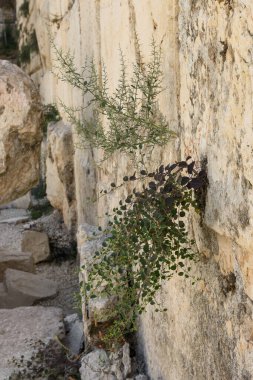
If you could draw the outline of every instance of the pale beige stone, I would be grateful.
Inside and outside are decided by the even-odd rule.
[[[5,305],[1,304],[1,308],[12,308],[22,306],[31,306],[37,301],[45,300],[53,297],[57,295],[57,287],[54,281],[48,280],[39,275],[32,274],[30,273],[12,269],[7,269],[4,276],[3,283],[5,290],[7,294],[7,299],[2,301],[5,301]]]
[[[31,252],[34,262],[37,263],[47,260],[50,256],[49,240],[47,234],[43,232],[34,231],[30,231],[28,230],[23,232],[22,237],[21,247],[24,252]]]
[[[60,120],[57,124],[52,124],[48,127],[47,142],[46,176],[47,184],[47,197],[53,207],[61,211],[66,225],[70,230],[74,228],[76,220],[76,208],[75,189],[74,168],[74,164],[73,160],[74,150],[71,127]]]
[[[0,61],[0,165],[0,204],[5,204],[25,194],[37,183],[39,174],[39,156],[41,137],[40,120],[41,114],[39,102],[40,100],[38,93],[32,81],[21,69],[7,61]]]
[[[35,269],[33,257],[31,253],[27,252],[28,253],[22,252],[15,252],[9,248],[7,247],[1,247],[0,250],[0,281],[2,281],[4,276],[5,270],[9,268],[34,273]]]

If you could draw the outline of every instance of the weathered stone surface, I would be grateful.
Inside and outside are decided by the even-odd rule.
[[[81,365],[80,372],[82,380],[123,380],[128,378],[131,374],[131,362],[130,355],[129,344],[125,343],[118,351],[109,353],[102,349],[97,349],[84,356],[81,361]]]
[[[47,344],[57,336],[61,339],[64,337],[64,329],[62,312],[60,308],[48,307],[34,306],[32,307],[22,307],[11,310],[0,310],[0,380],[5,380],[18,369],[12,361],[13,357],[20,361],[21,355],[24,355],[24,361],[31,360],[31,358],[35,353],[36,349],[32,346],[39,341]]]
[[[88,278],[90,269],[94,261],[95,252],[101,249],[103,241],[105,240],[105,236],[101,235],[97,227],[86,224],[82,224],[78,230],[77,236],[79,249],[80,265],[82,269],[79,276],[81,282],[87,283]],[[83,295],[83,302],[82,309],[83,313],[84,331],[86,337],[90,336],[89,335],[89,330],[91,326],[94,322],[104,322],[111,318],[111,311],[114,307],[116,301],[114,297],[99,297],[92,299],[86,300]],[[98,235],[94,237],[94,233]]]
[[[31,80],[21,69],[7,61],[0,61],[0,92],[1,96],[0,113],[0,204],[5,204],[25,194],[35,185],[38,180],[39,170],[39,155],[41,138],[40,121],[41,114],[39,103],[40,99],[34,84]]]
[[[4,271],[8,268],[19,270],[27,272],[32,272],[32,274],[35,270],[34,261],[31,253],[27,252],[14,252],[7,247],[1,247],[0,250],[0,281],[3,281]]]
[[[47,197],[53,207],[61,211],[63,215],[64,222],[69,229],[74,228],[76,221],[76,211],[75,213],[76,205],[75,191],[74,168],[74,160],[73,162],[74,150],[71,126],[60,121],[55,124],[51,124],[48,128],[47,141],[46,177],[47,185]]]
[[[42,232],[34,231],[24,231],[22,235],[22,241],[21,243],[22,251],[27,252],[31,252],[35,263],[38,263],[46,260],[49,258],[50,254],[49,242],[47,234]]]
[[[83,347],[84,341],[83,324],[81,320],[79,318],[78,314],[72,314],[64,318],[64,320],[66,328],[66,332],[65,345],[66,345],[72,354],[78,355],[81,351]]]
[[[81,376],[81,380],[116,380],[116,377],[111,374],[110,371],[110,362],[107,354],[105,350],[100,349],[96,349],[98,350],[93,351],[82,358],[80,372]]]
[[[33,305],[37,301],[44,300],[56,296],[57,292],[57,288],[56,284],[52,281],[46,279],[41,276],[17,270],[7,269],[5,273],[3,282],[7,293],[7,298],[5,308],[11,308],[21,306],[29,306]]]

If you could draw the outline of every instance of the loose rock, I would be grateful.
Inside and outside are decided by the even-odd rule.
[[[0,307],[11,308],[21,306],[31,306],[37,301],[44,300],[56,296],[57,292],[57,286],[53,281],[45,279],[41,276],[21,271],[11,269],[7,269],[5,272],[4,279],[3,283],[6,289],[7,297],[4,305],[4,300],[0,300],[3,306],[2,307],[0,302]]]
[[[46,260],[50,257],[50,253],[49,242],[47,234],[42,232],[32,231],[24,231],[23,235],[22,236],[22,241],[21,246],[23,251],[31,252],[35,263],[38,263]]]

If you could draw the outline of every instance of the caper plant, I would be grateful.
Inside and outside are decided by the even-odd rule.
[[[188,156],[185,161],[177,162],[171,165],[164,165],[149,171],[145,154],[152,151],[156,146],[163,146],[175,135],[165,118],[159,110],[158,97],[162,90],[161,49],[153,42],[150,62],[146,64],[140,59],[132,68],[132,77],[127,75],[126,61],[121,53],[121,72],[118,85],[113,94],[109,93],[107,73],[105,67],[101,77],[92,61],[86,63],[80,73],[74,63],[74,56],[55,48],[58,67],[58,77],[80,90],[89,100],[85,107],[76,109],[62,105],[71,122],[75,125],[81,141],[85,145],[104,149],[106,159],[117,151],[135,157],[139,174],[125,175],[120,186],[112,182],[110,191],[114,191],[125,183],[129,182],[136,186],[125,200],[121,200],[110,216],[108,227],[103,232],[107,237],[100,251],[96,252],[91,268],[81,268],[88,273],[88,278],[82,285],[82,294],[88,299],[106,296],[113,297],[117,301],[109,316],[110,321],[102,340],[107,344],[122,342],[128,333],[135,331],[137,316],[146,310],[148,305],[154,305],[156,311],[163,310],[157,301],[157,292],[165,281],[176,275],[185,278],[191,277],[191,263],[197,259],[193,246],[194,242],[188,235],[186,221],[191,208],[198,210],[199,206],[197,195],[207,183],[205,171],[196,170],[194,161]],[[88,106],[93,106],[93,120],[86,120],[86,110]],[[101,194],[106,196],[108,189]]]
[[[119,206],[113,210],[113,214],[108,227],[104,232],[109,236],[103,244],[102,250],[96,252],[92,268],[89,273],[89,281],[83,285],[87,296],[93,298],[106,296],[115,297],[117,302],[110,315],[112,323],[103,338],[105,342],[110,343],[120,342],[127,333],[135,330],[137,316],[146,310],[147,305],[155,305],[155,311],[162,310],[156,299],[157,291],[161,288],[163,281],[168,280],[176,275],[186,278],[191,277],[191,262],[196,261],[197,257],[193,248],[194,240],[189,239],[186,224],[187,214],[192,207],[198,211],[198,203],[194,195],[202,188],[206,181],[205,171],[197,171],[193,169],[195,164],[189,156],[186,160],[166,166],[162,165],[152,173],[141,169],[140,176],[132,175],[124,177],[124,181],[142,182],[142,189],[138,192],[135,188],[124,201],[120,201]],[[112,189],[116,185],[112,183]]]
[[[59,78],[77,88],[85,95],[89,95],[89,100],[87,105],[78,109],[61,104],[73,125],[74,124],[84,146],[88,143],[93,147],[98,147],[103,149],[107,158],[117,151],[133,155],[139,159],[143,157],[144,151],[151,150],[156,146],[163,146],[176,135],[169,127],[168,123],[160,111],[158,104],[158,96],[162,91],[161,50],[153,41],[150,63],[138,62],[132,66],[132,77],[127,75],[126,60],[121,52],[121,71],[118,85],[113,94],[109,94],[107,70],[104,66],[100,76],[93,61],[87,61],[80,73],[74,63],[74,57],[70,52],[65,53],[60,49],[55,48],[57,60],[56,71]],[[85,113],[88,107],[92,105],[94,110],[92,120],[86,120]]]

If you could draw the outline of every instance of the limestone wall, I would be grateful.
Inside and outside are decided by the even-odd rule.
[[[165,286],[161,296],[169,310],[167,314],[162,317],[151,312],[143,319],[141,326],[144,348],[152,379],[251,379],[253,374],[252,355],[252,287],[253,283],[252,270],[253,231],[252,224],[252,166],[251,162],[252,148],[252,84],[253,54],[252,45],[253,9],[251,1],[197,1],[193,2],[181,0],[179,4],[179,16],[178,21],[180,68],[179,112],[180,116],[180,141],[181,157],[190,154],[197,160],[206,159],[209,183],[205,216],[202,229],[197,220],[192,223],[199,250],[206,258],[201,259],[196,274],[202,280],[192,288],[188,282],[174,280]],[[152,332],[147,334],[151,326]]]
[[[87,102],[78,91],[56,79],[51,72],[53,56],[53,49],[49,42],[47,25],[56,45],[74,53],[77,67],[82,67],[86,57],[93,57],[99,70],[103,59],[108,71],[110,90],[115,87],[120,70],[119,45],[130,63],[135,61],[139,53],[136,37],[138,36],[143,56],[147,61],[152,35],[162,47],[165,92],[161,94],[160,102],[162,111],[178,134],[178,138],[161,151],[156,152],[157,159],[166,162],[191,154],[197,161],[207,160],[209,185],[205,215],[201,224],[196,216],[192,216],[192,228],[200,254],[200,261],[196,266],[196,275],[202,279],[193,286],[188,282],[177,278],[165,285],[159,297],[169,311],[159,315],[150,309],[140,321],[139,350],[144,356],[150,378],[156,380],[251,379],[253,374],[253,325],[252,321],[253,277],[253,228],[252,152],[253,134],[252,130],[253,6],[251,0],[85,0],[31,0],[27,25],[35,27],[39,48],[39,55],[32,56],[31,62],[26,68],[40,87],[40,92],[45,103],[58,102],[58,97],[67,104],[78,106]],[[89,151],[80,149],[76,146],[74,156],[78,223],[103,224],[104,212],[117,203],[120,193],[103,198],[94,203],[89,200],[110,183],[121,179],[129,165],[125,157],[115,155],[108,161],[98,164],[102,156],[98,150]],[[74,142],[79,141],[73,129]],[[17,8],[23,1],[18,0]]]

